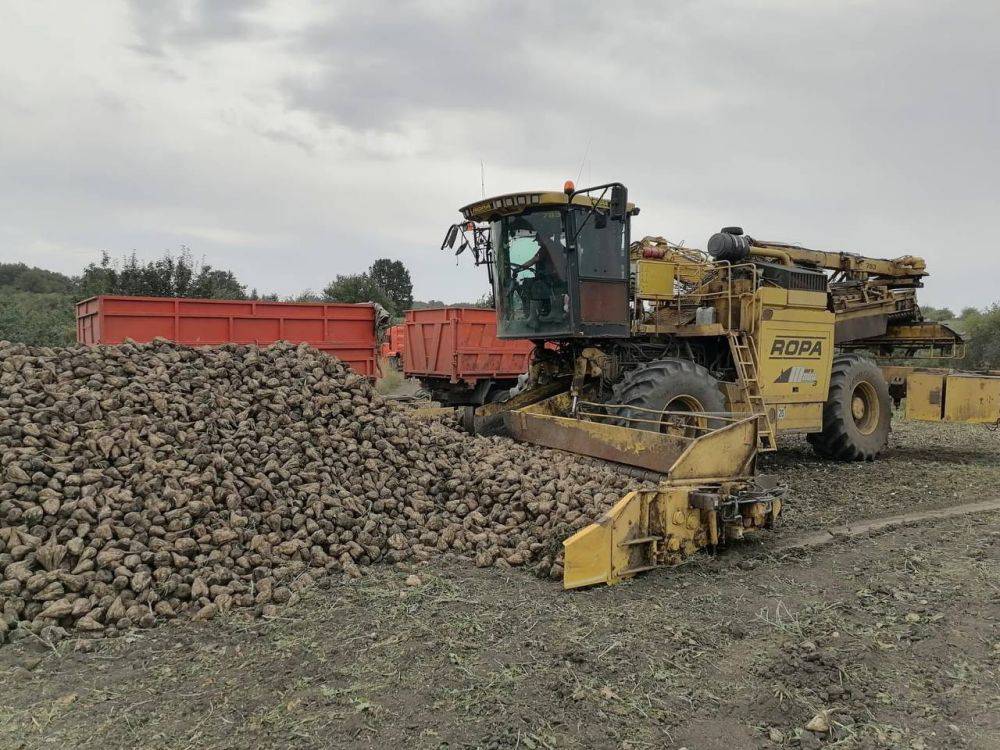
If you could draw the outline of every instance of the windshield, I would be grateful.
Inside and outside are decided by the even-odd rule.
[[[571,332],[567,282],[567,254],[562,212],[558,210],[543,210],[504,218],[492,224],[491,233],[496,262],[496,293],[499,335],[529,337]]]

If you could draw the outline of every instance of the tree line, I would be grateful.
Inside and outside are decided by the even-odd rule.
[[[929,306],[921,306],[921,310],[927,320],[941,322],[962,334],[967,339],[966,354],[963,366],[973,369],[1000,369],[1000,303],[996,303],[982,310],[972,307],[965,307],[957,315],[948,308],[937,308]]]
[[[188,248],[182,247],[178,253],[165,253],[159,260],[141,261],[134,252],[117,259],[104,252],[99,261],[87,265],[79,276],[74,277],[17,263],[0,264],[0,340],[20,341],[34,345],[65,345],[75,342],[75,303],[88,297],[104,294],[148,296],[278,300],[278,296],[247,288],[232,271],[216,268],[196,258]],[[445,306],[440,300],[415,301],[409,271],[401,261],[380,257],[363,273],[338,275],[319,292],[309,290],[288,299],[295,301],[374,302],[380,304],[398,321],[406,309]],[[966,358],[954,366],[972,369],[1000,369],[1000,303],[981,310],[968,306],[957,314],[947,308],[921,307],[925,319],[944,322],[964,335],[968,341]],[[470,305],[483,307],[493,307],[492,296],[488,292]]]
[[[99,261],[88,264],[78,277],[16,263],[0,263],[0,340],[19,341],[37,346],[70,344],[75,341],[75,303],[99,295],[117,295],[219,299],[252,299],[279,301],[277,294],[261,294],[242,283],[232,271],[216,268],[195,257],[188,248],[182,247],[178,253],[167,253],[155,260],[142,262],[134,252],[117,259],[104,252]],[[336,276],[321,292],[306,291],[285,299],[289,301],[376,302],[397,319],[401,319],[404,311],[414,305],[410,273],[401,261],[381,257],[362,273]]]

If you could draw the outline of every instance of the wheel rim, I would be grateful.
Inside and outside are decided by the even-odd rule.
[[[869,435],[875,432],[879,423],[881,409],[876,391],[873,385],[865,380],[857,384],[853,391],[851,401],[851,413],[856,427],[861,434]]]
[[[704,411],[704,407],[698,399],[685,393],[674,397],[664,406],[661,414],[659,431],[664,434],[691,437],[697,437],[707,425],[705,417],[694,413]],[[682,412],[693,412],[687,415]]]

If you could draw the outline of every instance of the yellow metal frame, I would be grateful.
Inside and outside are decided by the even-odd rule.
[[[691,440],[669,468],[666,480],[655,490],[629,493],[599,519],[564,541],[564,588],[569,589],[604,583],[612,584],[658,566],[674,564],[703,547],[717,544],[728,536],[742,536],[743,531],[772,524],[780,512],[780,501],[751,503],[745,509],[737,529],[720,528],[720,517],[715,507],[697,507],[692,503],[696,496],[723,497],[748,485],[752,475],[757,446],[757,418],[748,417]]]

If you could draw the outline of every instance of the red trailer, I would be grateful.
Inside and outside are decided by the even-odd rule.
[[[257,301],[121,296],[106,295],[91,298],[77,304],[77,341],[82,344],[118,344],[130,339],[136,342],[149,342],[158,337],[193,346],[211,346],[232,343],[266,346],[281,340],[296,343],[306,343],[342,360],[358,373],[373,378],[377,376],[376,310],[373,304],[263,302]]]
[[[398,324],[390,327],[387,332],[386,339],[382,345],[381,354],[383,358],[392,360],[398,367],[402,362],[402,355],[404,348],[404,335],[405,324]]]
[[[534,344],[524,340],[499,340],[496,335],[496,312],[492,308],[452,307],[410,310],[405,313],[405,336],[403,353],[404,373],[407,377],[416,377],[435,400],[447,405],[479,405],[503,397],[517,382],[519,376],[528,370]]]

